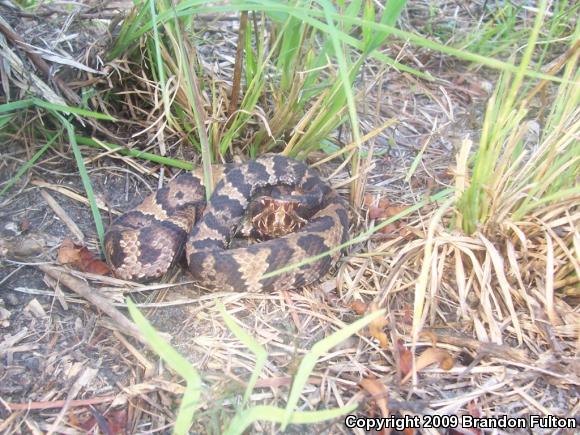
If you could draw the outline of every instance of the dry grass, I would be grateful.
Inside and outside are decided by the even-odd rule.
[[[580,320],[578,310],[578,288],[580,240],[578,198],[571,198],[512,222],[499,208],[494,223],[470,236],[456,230],[457,211],[451,203],[431,203],[352,247],[334,271],[319,284],[294,292],[271,294],[206,293],[189,282],[187,274],[177,268],[166,282],[145,286],[70,270],[74,278],[86,281],[116,308],[122,308],[124,297],[129,294],[157,328],[171,336],[172,343],[202,373],[204,393],[193,431],[218,433],[234,415],[255,363],[254,356],[228,330],[217,308],[218,300],[270,353],[249,403],[284,406],[299,361],[314,343],[361,316],[360,312],[387,307],[386,324],[348,340],[320,359],[301,395],[300,410],[317,410],[358,402],[361,415],[380,416],[384,405],[392,415],[421,415],[434,413],[524,416],[531,414],[578,416]],[[74,233],[96,252],[98,243],[71,154],[64,143],[51,149],[0,203],[0,289],[0,362],[0,433],[75,433],[107,427],[115,433],[153,433],[171,429],[184,385],[143,345],[124,336],[116,323],[34,265],[54,261],[56,248],[72,231],[65,218],[78,225]],[[484,74],[423,51],[394,45],[390,54],[427,66],[439,81],[425,82],[369,62],[359,86],[361,134],[370,134],[364,148],[376,152],[361,168],[367,179],[364,209],[352,210],[352,235],[374,226],[376,217],[385,218],[445,187],[465,188],[466,137],[478,137],[484,102],[493,87]],[[109,73],[98,85],[91,101],[95,110],[114,111],[121,127],[104,126],[108,140],[123,139],[125,145],[199,163],[179,127],[157,123],[164,110],[157,85],[134,64],[118,60],[107,66]],[[112,215],[125,209],[176,172],[152,163],[82,148],[103,211]],[[216,90],[213,99],[227,98],[235,63],[236,22],[207,20],[206,43],[198,52]],[[1,146],[0,183],[6,182],[40,147],[33,136],[39,114],[25,113],[21,129]],[[337,160],[318,166],[344,196],[352,177]],[[350,433],[340,421],[308,427],[290,427],[290,431]],[[59,49],[73,54],[81,63],[91,58],[89,49],[56,44]],[[38,83],[34,76],[21,73],[30,66],[12,72],[10,84]],[[410,26],[427,12],[422,3],[404,23]],[[275,433],[277,425],[259,422],[253,430]],[[46,206],[40,192],[50,190],[57,206]],[[473,11],[460,9],[459,27]],[[338,131],[336,140],[348,144],[348,132]],[[228,114],[209,112],[212,117],[227,122]],[[56,207],[64,209],[65,217],[54,221]],[[47,92],[41,84],[35,91],[51,102]],[[206,108],[228,106],[215,104],[205,95]],[[27,56],[11,51],[25,65]],[[256,132],[264,125],[256,116]],[[312,163],[325,157],[314,153]],[[114,99],[105,99],[114,88]]]

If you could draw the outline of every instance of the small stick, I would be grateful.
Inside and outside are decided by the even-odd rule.
[[[50,67],[41,56],[33,51],[25,43],[14,31],[0,23],[0,31],[14,44],[23,50],[28,56],[31,61],[48,79],[52,79],[53,81],[61,91],[67,98],[68,100],[80,105],[81,103],[80,97],[73,91],[69,88],[63,80],[56,76],[51,77],[50,71]]]
[[[84,242],[84,235],[80,229],[55,199],[45,190],[41,189],[40,192],[43,197],[47,203],[52,209],[57,216],[62,220],[79,242]]]
[[[41,264],[38,268],[76,293],[87,300],[110,317],[118,326],[121,331],[134,337],[144,344],[148,344],[147,342],[135,324],[129,320],[106,298],[99,294],[98,290],[92,288],[86,283],[53,266]]]
[[[0,403],[10,410],[13,411],[41,410],[46,409],[62,408],[68,400],[57,400],[55,401],[42,401],[26,403],[16,403],[1,401]],[[80,399],[70,400],[68,404],[69,407],[76,407],[92,405],[103,403],[111,402],[118,396],[112,395],[107,396],[97,397],[86,399]]]
[[[231,120],[233,120],[233,113],[237,110],[240,91],[243,57],[244,43],[248,18],[248,11],[242,11],[240,19],[240,25],[239,29],[235,63],[234,68],[233,82],[228,111]]]

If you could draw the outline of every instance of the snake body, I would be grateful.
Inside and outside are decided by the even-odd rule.
[[[117,218],[108,229],[105,236],[105,255],[114,274],[120,278],[134,280],[150,280],[162,276],[181,256],[184,250],[191,274],[199,285],[210,290],[259,292],[294,288],[312,283],[326,273],[341,253],[338,251],[288,271],[272,276],[271,272],[325,252],[346,241],[348,230],[348,214],[344,200],[310,168],[302,162],[282,156],[263,156],[225,171],[206,206],[203,179],[191,173],[182,174],[146,198],[139,206]],[[263,190],[275,186],[289,186],[300,190],[311,207],[318,209],[304,226],[295,232],[275,239],[235,249],[227,248],[252,199]]]

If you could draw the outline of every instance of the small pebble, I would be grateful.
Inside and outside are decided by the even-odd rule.
[[[5,320],[9,318],[11,314],[12,313],[8,310],[2,307],[0,307],[0,320]]]
[[[0,326],[4,327],[8,327],[11,323],[7,320],[11,317],[11,312],[8,310],[0,306]]]
[[[8,292],[3,296],[6,306],[10,307],[10,306],[14,307],[20,305],[20,301],[17,295],[13,292]]]
[[[14,222],[8,222],[4,227],[4,232],[6,236],[11,235],[13,236],[18,234],[19,232],[18,225]]]
[[[24,364],[27,369],[35,371],[38,371],[40,367],[40,362],[39,358],[35,357],[29,357],[24,360]]]
[[[25,310],[30,312],[33,316],[40,319],[45,317],[47,316],[46,312],[42,306],[35,297],[28,304],[25,309]]]

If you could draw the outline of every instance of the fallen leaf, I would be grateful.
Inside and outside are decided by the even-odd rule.
[[[407,325],[411,325],[413,320],[413,309],[412,305],[408,304],[405,304],[405,306],[403,310],[403,323]]]
[[[399,235],[404,238],[406,239],[410,239],[414,236],[423,237],[424,235],[419,232],[414,228],[410,226],[400,223],[399,231]]]
[[[472,401],[468,403],[467,408],[469,412],[469,414],[475,417],[481,417],[482,415],[480,408],[478,407],[477,406],[475,402]]]
[[[370,335],[378,340],[381,348],[385,349],[388,348],[388,339],[387,335],[383,332],[383,328],[388,324],[388,320],[383,316],[381,316],[372,321],[368,327]],[[368,309],[369,313],[375,312],[379,309],[378,304],[375,303],[371,303]]]
[[[405,346],[402,340],[397,340],[397,350],[399,355],[399,359],[398,363],[400,372],[402,377],[406,377],[408,373],[410,373],[412,369],[412,354],[410,350]]]
[[[379,207],[384,209],[385,208],[389,207],[391,203],[389,199],[386,197],[384,197],[379,200]]]
[[[89,409],[93,415],[79,426],[86,431],[93,430],[97,425],[101,432],[113,435],[122,435],[127,433],[126,429],[128,421],[128,414],[126,409],[112,410],[103,415],[94,407],[92,405]]]
[[[69,239],[64,239],[58,250],[57,259],[60,264],[68,264],[73,266],[84,272],[102,275],[110,274],[110,270],[106,263],[95,257],[96,256],[84,246],[77,245]]]
[[[351,308],[355,313],[359,315],[363,315],[366,311],[368,307],[368,305],[361,301],[353,301],[350,305]]]
[[[418,372],[423,369],[435,363],[439,364],[440,368],[447,371],[451,369],[454,365],[454,361],[452,356],[448,352],[444,350],[439,348],[432,347],[425,350],[417,359],[415,365],[415,370]],[[412,372],[410,372],[402,379],[401,384],[403,384],[409,380],[412,376]]]
[[[75,245],[69,238],[63,240],[58,250],[57,257],[57,261],[61,264],[72,264],[76,263],[80,261],[80,255]]]
[[[385,217],[384,213],[385,211],[383,208],[374,206],[370,206],[368,210],[369,212],[369,218],[372,219],[380,219]]]
[[[386,218],[397,215],[398,214],[404,211],[409,207],[403,205],[401,206],[390,206],[385,208],[384,211],[384,217]]]
[[[435,347],[437,343],[437,337],[435,333],[431,331],[421,331],[419,334],[420,337],[423,337],[430,340],[433,347]]]
[[[421,179],[417,177],[412,177],[410,183],[414,190],[422,187],[423,185],[423,183]]]
[[[371,397],[375,402],[377,406],[380,410],[383,418],[387,418],[389,416],[388,403],[388,391],[385,385],[375,378],[368,377],[361,380],[359,384]]]
[[[374,203],[375,199],[374,195],[370,193],[366,193],[364,196],[363,203],[366,207],[368,207],[372,205]]]
[[[399,233],[398,226],[394,223],[392,223],[385,226],[379,230],[379,233],[386,235],[391,235],[394,237],[398,236],[400,232]]]
[[[107,264],[101,260],[95,259],[87,264],[84,268],[85,272],[94,274],[99,275],[108,275],[112,272],[111,271]]]
[[[482,435],[481,429],[475,428],[461,428],[461,430],[451,428],[449,431],[449,435],[464,435],[467,433],[471,433],[475,435]],[[468,414],[474,417],[480,418],[482,414],[480,410],[473,401],[467,404]]]
[[[20,220],[19,224],[19,228],[21,232],[26,232],[30,229],[32,225],[30,221],[26,218],[24,218]]]

